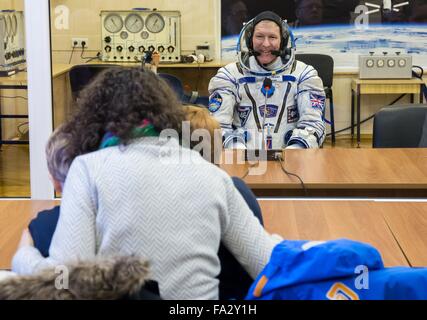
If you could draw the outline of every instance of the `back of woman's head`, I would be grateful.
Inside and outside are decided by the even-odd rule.
[[[65,126],[65,130],[72,133],[74,147],[78,149],[78,154],[89,152],[96,150],[105,133],[110,132],[119,138],[123,144],[127,144],[132,138],[132,130],[142,124],[144,120],[150,122],[159,133],[164,129],[173,129],[180,133],[184,114],[174,93],[165,82],[152,72],[143,68],[129,67],[116,67],[108,69],[101,73],[82,91],[77,100],[77,110],[73,117]]]

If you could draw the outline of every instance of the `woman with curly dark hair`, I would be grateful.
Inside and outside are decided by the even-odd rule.
[[[158,133],[165,129],[173,129],[180,133],[182,123],[185,119],[185,115],[176,96],[165,81],[149,70],[141,68],[115,68],[108,69],[99,75],[80,95],[77,100],[77,111],[68,123],[64,125],[63,131],[73,135],[73,147],[77,155],[84,154],[98,149],[101,140],[107,132],[111,132],[120,139],[121,143],[127,145],[134,137],[134,129],[141,125],[144,120],[148,120],[154,129]]]
[[[161,297],[165,299],[218,299],[218,276],[221,268],[218,251],[221,240],[253,278],[259,273],[268,261],[274,246],[280,241],[267,234],[225,172],[205,160],[195,151],[180,146],[178,135],[165,140],[159,135],[163,129],[172,129],[179,132],[184,115],[174,95],[164,82],[151,72],[135,68],[114,68],[101,74],[83,92],[78,101],[79,108],[76,114],[64,128],[71,138],[73,147],[80,155],[72,163],[64,187],[59,219],[49,250],[49,258],[43,258],[38,250],[32,246],[30,239],[23,237],[20,247],[12,262],[13,270],[19,274],[32,274],[53,265],[66,265],[77,260],[91,260],[96,256],[133,255],[145,259],[150,262],[151,279],[158,282]],[[185,158],[196,160],[189,163],[181,160]]]

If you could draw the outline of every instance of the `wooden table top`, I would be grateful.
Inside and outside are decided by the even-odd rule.
[[[49,209],[60,203],[57,201],[46,201],[24,200],[1,200],[0,203],[0,269],[10,268],[11,260],[17,248],[23,231],[28,226],[31,219],[37,215],[37,213],[43,210]]]
[[[0,85],[26,85],[27,83],[27,74],[24,70],[13,75],[6,77],[0,77]]]
[[[287,171],[299,175],[303,181],[307,189],[345,189],[350,190],[371,189],[426,189],[427,196],[427,149],[343,149],[326,149],[284,150],[285,166]],[[244,179],[251,189],[302,189],[299,180],[295,177],[285,174],[282,170],[279,162],[275,161],[262,162],[255,167],[258,171],[263,165],[267,168],[263,174],[255,175],[250,172]],[[235,160],[233,164],[223,164],[219,166],[231,176],[243,177],[251,166],[247,163],[238,164]]]
[[[412,78],[410,79],[352,79],[352,83],[356,84],[365,85],[389,85],[408,84],[415,84],[419,85],[425,82],[425,80],[423,80],[416,78]]]
[[[389,227],[393,232],[394,236],[413,267],[427,267],[427,203],[385,203],[381,205],[381,211]]]
[[[346,238],[371,244],[379,250],[386,266],[427,266],[427,203],[405,203],[362,201],[299,201],[277,200],[260,200],[260,204],[263,214],[265,228],[271,233],[280,234],[284,239],[301,240],[329,240],[341,238]]]
[[[328,240],[340,238],[346,238],[369,243],[376,247],[381,253],[386,266],[427,266],[427,202],[393,202],[353,201],[345,200],[341,201],[279,200],[259,200],[263,214],[265,228],[271,233],[280,234],[284,239],[303,240]],[[0,201],[0,269],[10,268],[11,260],[19,242],[22,232],[28,225],[30,221],[39,211],[49,209],[58,204],[60,201],[10,200]]]
[[[357,91],[357,86],[359,86],[359,94],[395,94],[399,93],[416,94],[420,94],[420,85],[424,84],[427,80],[425,79],[411,78],[413,79],[352,79],[351,87],[353,91]]]
[[[25,71],[21,71],[14,75],[7,77],[0,77],[0,85],[26,85],[27,83],[27,72]],[[53,64],[52,67],[52,74],[53,78],[55,78],[65,73],[66,73],[71,69],[73,65],[69,64]]]
[[[160,63],[158,69],[164,68],[219,68],[224,66],[225,64],[220,61],[214,60],[215,61],[206,62],[198,64],[199,63]],[[115,62],[93,61],[88,63],[90,64],[98,64],[113,65],[130,66],[138,67],[142,64],[139,62],[123,62],[119,61]]]

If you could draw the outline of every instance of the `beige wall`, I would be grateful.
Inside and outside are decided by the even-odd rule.
[[[215,20],[219,13],[216,13],[219,0],[183,0],[179,1],[175,0],[148,0],[144,1],[138,0],[51,0],[52,32],[53,63],[68,63],[71,51],[71,37],[84,37],[89,39],[89,48],[88,56],[95,56],[98,51],[101,51],[101,24],[99,14],[101,10],[127,10],[137,7],[157,8],[159,10],[177,10],[181,11],[182,43],[183,54],[189,54],[194,50],[197,44],[201,44],[207,41],[213,44],[218,42],[215,35],[217,24]],[[55,17],[54,8],[60,5],[66,5],[70,10],[69,30],[56,30],[54,26]],[[72,63],[81,63],[80,52],[76,51],[73,56]]]
[[[12,7],[13,0],[0,0],[0,8],[1,10],[13,8]]]
[[[24,0],[12,0],[12,5],[15,10],[18,10],[23,11],[24,9]]]
[[[0,0],[0,8],[1,10],[8,9],[23,10],[24,5],[24,1],[22,0]]]

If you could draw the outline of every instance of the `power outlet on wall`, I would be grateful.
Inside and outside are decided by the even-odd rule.
[[[88,38],[72,38],[71,42],[71,46],[77,48],[82,48],[84,43],[84,48],[87,49],[89,47]]]

